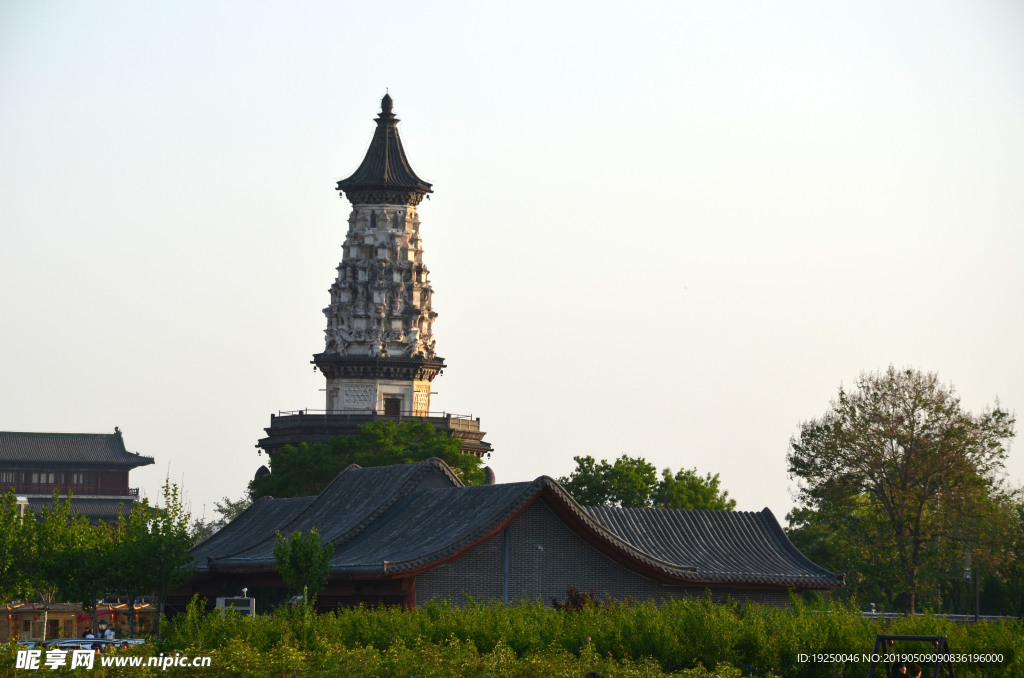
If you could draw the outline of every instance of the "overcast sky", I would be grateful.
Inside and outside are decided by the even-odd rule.
[[[212,515],[214,499],[239,496],[261,463],[255,445],[274,411],[324,407],[322,376],[308,362],[323,346],[324,315],[351,208],[333,189],[363,158],[385,88],[390,88],[409,160],[436,192],[420,206],[426,261],[432,272],[438,352],[450,367],[434,383],[434,409],[480,416],[499,483],[568,474],[575,455],[642,456],[659,466],[717,473],[742,510],[772,509],[781,520],[793,504],[784,456],[800,422],[823,414],[840,386],[891,364],[938,372],[973,412],[995,403],[1024,415],[1024,5],[1017,1],[564,3],[326,2],[1,2],[0,10],[0,431],[122,432],[129,450],[156,457],[156,465],[133,472],[132,482],[154,497],[166,473],[184,485],[196,514]],[[1012,483],[1024,482],[1024,443],[1016,442],[1007,468]]]

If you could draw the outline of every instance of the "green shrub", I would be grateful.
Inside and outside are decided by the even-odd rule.
[[[707,598],[661,604],[587,605],[569,615],[535,603],[472,605],[460,609],[437,601],[412,610],[355,608],[321,615],[301,605],[254,618],[233,614],[207,613],[197,601],[163,627],[166,634],[156,647],[133,648],[132,653],[212,657],[210,669],[168,668],[94,669],[90,676],[112,676],[320,676],[581,676],[594,669],[608,678],[680,676],[688,678],[735,678],[748,675],[799,678],[866,675],[867,665],[861,662],[825,664],[799,661],[798,655],[871,653],[876,634],[946,635],[953,653],[1003,654],[1002,664],[956,664],[957,676],[1024,675],[1024,625],[1019,621],[998,624],[960,625],[928,615],[897,619],[888,627],[840,605],[809,607],[795,601],[792,610],[713,603]],[[0,647],[0,676],[14,672],[14,648]],[[905,644],[901,652],[930,651],[926,644]]]

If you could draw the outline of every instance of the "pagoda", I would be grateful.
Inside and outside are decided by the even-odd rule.
[[[257,445],[270,454],[286,444],[326,441],[333,437],[354,432],[356,426],[369,421],[421,419],[461,440],[463,451],[480,456],[490,453],[490,445],[484,441],[478,418],[431,412],[431,384],[447,365],[437,353],[433,327],[437,315],[432,306],[433,291],[424,257],[417,207],[433,187],[416,174],[409,163],[398,132],[391,96],[385,93],[372,140],[362,162],[352,175],[337,182],[337,190],[352,203],[342,258],[330,290],[330,303],[323,311],[326,318],[324,349],[313,356],[313,363],[326,379],[324,411],[301,410],[273,415],[266,436]]]

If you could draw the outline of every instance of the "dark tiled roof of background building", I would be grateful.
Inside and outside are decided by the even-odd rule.
[[[654,558],[670,562],[685,562],[695,566],[700,576],[708,582],[769,584],[789,586],[839,586],[843,578],[816,565],[804,556],[792,545],[769,509],[753,512],[586,507],[588,513],[618,536]]]
[[[424,570],[477,545],[501,530],[534,500],[542,499],[557,510],[579,535],[608,554],[667,581],[685,585],[714,583],[828,588],[841,585],[842,578],[811,563],[790,544],[769,510],[754,513],[583,508],[553,480],[545,476],[530,482],[464,487],[441,460],[433,459],[423,463],[363,469],[354,466],[344,470],[319,496],[285,500],[262,499],[212,538],[192,551],[202,570],[235,571],[273,568],[274,530],[287,534],[316,527],[324,540],[335,545],[330,567],[334,575],[375,576]]]
[[[127,452],[120,431],[111,434],[8,432],[0,432],[0,464],[82,464],[94,466],[116,466],[133,468],[154,463],[154,458]]]
[[[255,502],[241,514],[209,538],[195,547],[191,552],[202,570],[205,566],[208,558],[214,556],[222,558],[250,549],[256,543],[261,543],[274,536],[275,530],[282,530],[299,513],[316,499],[315,496],[283,499],[263,498]],[[272,559],[273,544],[271,541],[270,551]]]
[[[193,555],[204,569],[203,558],[213,557],[226,567],[272,567],[275,563],[273,552],[276,529],[286,536],[298,531],[305,533],[316,527],[324,541],[334,543],[336,549],[355,536],[396,503],[418,489],[463,486],[443,461],[432,460],[424,463],[365,468],[353,465],[343,471],[317,496],[287,499],[263,498],[215,535],[194,550]]]

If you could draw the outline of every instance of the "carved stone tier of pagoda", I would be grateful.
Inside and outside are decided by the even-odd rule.
[[[419,178],[410,166],[399,136],[391,96],[384,95],[371,144],[361,164],[350,177],[337,182],[337,188],[352,204],[341,262],[330,290],[330,304],[323,311],[326,317],[324,351],[313,355],[313,363],[326,379],[326,400],[323,412],[305,411],[275,415],[258,446],[270,453],[288,443],[319,442],[353,431],[358,424],[381,419],[423,419],[463,441],[463,451],[481,456],[490,452],[490,444],[483,442],[478,419],[430,411],[431,381],[445,369],[444,359],[436,354],[433,327],[437,314],[432,307],[433,292],[424,260],[417,206],[432,189],[431,184]]]

